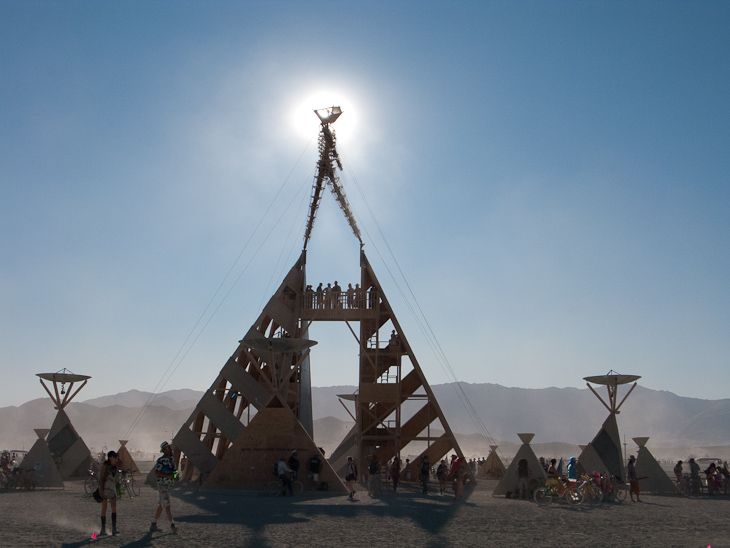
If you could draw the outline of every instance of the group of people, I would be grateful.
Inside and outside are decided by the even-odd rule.
[[[690,458],[688,462],[689,468],[689,478],[690,484],[698,493],[700,490],[700,474],[705,473],[707,489],[709,494],[712,495],[723,493],[727,494],[730,489],[730,474],[726,460],[721,467],[713,461],[703,472],[694,458]],[[684,476],[683,461],[679,460],[673,469],[678,486],[684,481]]]
[[[300,462],[296,448],[291,453],[288,458],[282,456],[275,466],[275,472],[277,476],[282,482],[282,494],[293,496],[293,485],[294,481],[298,481],[300,466]],[[320,481],[319,477],[322,465],[322,459],[324,456],[324,449],[318,448],[319,454],[315,453],[310,456],[307,462],[309,470],[308,476],[312,481],[314,490],[318,490],[326,487],[325,483]]]
[[[398,455],[384,465],[386,477],[392,482],[393,491],[396,492],[403,476],[406,482],[412,481],[414,468],[417,472],[422,494],[428,494],[430,479],[434,473],[438,482],[440,494],[443,495],[446,491],[447,482],[450,478],[454,483],[454,493],[457,500],[461,499],[465,478],[468,474],[466,459],[452,455],[450,466],[444,458],[434,470],[434,469],[427,455],[423,455],[414,467],[408,458],[404,466]],[[382,491],[382,482],[383,466],[379,463],[376,455],[371,455],[368,465],[368,476],[367,483],[369,496],[379,496]],[[352,458],[348,458],[349,465]]]
[[[324,288],[321,282],[315,290],[312,285],[307,285],[305,291],[305,307],[309,309],[325,309],[327,310],[342,309],[373,308],[375,299],[373,288],[367,291],[363,289],[356,283],[354,288],[350,282],[344,291],[336,280],[333,284],[329,283]]]
[[[151,523],[150,532],[161,532],[162,530],[156,523],[164,511],[170,524],[171,532],[176,534],[176,525],[172,516],[170,495],[173,484],[179,478],[173,454],[172,446],[165,440],[160,447],[163,456],[158,458],[154,467],[159,499],[154,519]],[[111,535],[119,534],[117,527],[117,497],[120,491],[121,474],[117,466],[119,459],[118,454],[114,451],[108,451],[106,459],[101,466],[99,474],[98,495],[101,500],[101,528],[99,536],[109,535],[106,528],[106,521],[107,509],[111,506]]]

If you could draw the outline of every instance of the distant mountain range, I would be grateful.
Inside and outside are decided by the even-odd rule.
[[[527,389],[505,387],[494,384],[461,384],[457,385],[436,385],[432,387],[440,406],[466,455],[486,455],[489,443],[496,443],[505,454],[513,453],[519,445],[517,433],[528,432],[536,434],[532,446],[544,448],[543,454],[565,454],[579,451],[577,446],[591,441],[608,415],[607,410],[588,389],[564,388]],[[638,386],[626,400],[618,417],[620,431],[630,451],[636,448],[631,437],[650,436],[649,447],[656,456],[659,448],[680,448],[683,457],[695,448],[713,446],[709,451],[722,452],[721,457],[730,456],[730,399],[708,400],[681,397],[671,393]],[[154,452],[162,439],[170,439],[187,419],[203,393],[185,389],[165,392],[154,397],[149,393],[136,390],[69,404],[66,410],[73,424],[90,448],[117,448],[119,438],[129,435],[128,448]],[[27,449],[35,442],[34,428],[50,428],[56,413],[49,398],[42,398],[18,406],[0,408],[0,448]],[[355,386],[313,388],[313,404],[315,441],[331,453],[354,422],[336,396],[355,392]],[[137,426],[128,434],[130,426],[136,422]],[[489,433],[487,438],[482,436],[484,429]],[[474,416],[484,427],[478,427]]]

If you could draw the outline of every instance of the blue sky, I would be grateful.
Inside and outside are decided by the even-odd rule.
[[[723,2],[96,2],[1,1],[0,9],[0,269],[0,407],[45,396],[34,374],[64,369],[93,376],[80,400],[133,389],[208,388],[301,250],[305,215],[317,153],[315,108],[341,103],[345,112],[334,126],[345,165],[341,178],[365,237],[365,249],[431,384],[460,380],[531,388],[585,386],[582,377],[614,371],[642,375],[641,385],[697,398],[725,398],[730,380],[730,111],[730,4]],[[309,282],[357,282],[359,246],[328,192],[320,210],[308,256]],[[345,326],[314,326],[313,384],[356,384],[357,346]],[[412,310],[421,310],[446,359],[438,359]]]

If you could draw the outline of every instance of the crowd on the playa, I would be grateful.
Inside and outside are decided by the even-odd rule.
[[[704,474],[706,487],[709,495],[713,496],[721,493],[726,494],[730,493],[730,471],[728,467],[727,461],[723,461],[722,466],[715,462],[711,462],[707,468],[703,470],[693,457],[688,460],[689,472],[684,472],[683,461],[679,460],[673,469],[675,476],[677,485],[681,487],[684,492],[696,493],[701,490],[701,474]]]

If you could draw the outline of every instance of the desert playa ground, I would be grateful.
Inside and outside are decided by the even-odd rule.
[[[545,508],[531,502],[492,497],[495,482],[483,481],[468,491],[464,500],[456,502],[450,494],[442,496],[432,490],[428,496],[421,495],[414,485],[395,494],[386,491],[381,498],[372,498],[362,489],[352,501],[343,496],[325,496],[308,492],[297,498],[273,497],[241,492],[201,491],[182,485],[174,490],[173,510],[179,534],[171,534],[164,518],[159,522],[164,532],[151,534],[147,531],[157,503],[156,491],[144,485],[140,497],[120,499],[118,510],[120,535],[91,541],[92,532],[98,531],[100,505],[84,494],[82,482],[66,482],[66,490],[0,491],[0,546],[78,547],[92,544],[107,547],[186,546],[317,547],[445,547],[586,547],[730,547],[730,497],[644,496],[645,503],[606,503],[573,507],[555,503]]]

